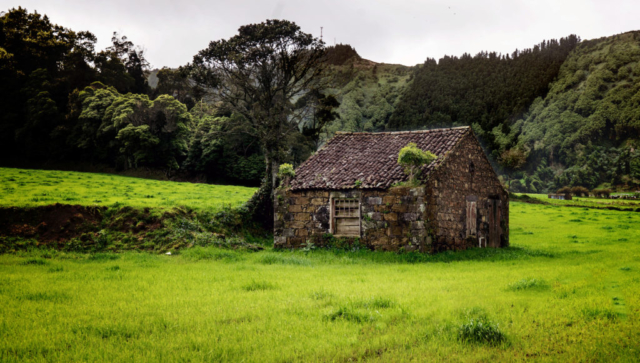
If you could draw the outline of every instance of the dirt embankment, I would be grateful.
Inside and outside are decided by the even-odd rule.
[[[148,210],[137,210],[125,207],[116,212],[109,211],[107,207],[92,207],[72,205],[55,204],[41,207],[23,208],[14,207],[0,208],[0,236],[11,237],[32,238],[43,244],[68,241],[77,238],[84,240],[97,236],[98,232],[103,229],[136,235],[156,230],[162,226],[161,218],[151,216]]]
[[[262,229],[250,229],[251,225],[247,225],[240,214],[234,211],[218,212],[214,214],[179,208],[163,211],[146,208],[118,207],[105,207],[56,204],[42,207],[22,208],[12,207],[0,208],[0,253],[9,252],[37,247],[53,248],[67,251],[86,252],[130,250],[163,252],[176,250],[197,245],[214,245],[225,248],[241,248],[258,251],[263,247],[245,242],[240,233],[248,233],[254,236],[266,235]]]
[[[15,207],[5,208],[0,208],[0,235],[13,237],[36,238],[42,242],[66,240],[77,237],[99,227],[102,220],[102,212],[107,208],[103,207],[86,207],[74,205],[65,205],[57,204],[48,206],[29,208],[19,208]]]

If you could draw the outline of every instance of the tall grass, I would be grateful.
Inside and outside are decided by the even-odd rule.
[[[429,256],[361,251],[350,253],[332,250],[243,252],[212,247],[195,247],[170,256],[135,252],[87,254],[39,250],[0,255],[0,361],[381,361],[503,361],[526,360],[557,361],[640,361],[640,230],[640,213],[584,209],[515,203],[511,204],[511,248],[503,250],[483,249]],[[582,223],[568,222],[579,217]]]

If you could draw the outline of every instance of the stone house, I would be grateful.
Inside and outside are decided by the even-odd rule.
[[[298,248],[310,242],[322,246],[334,237],[358,242],[376,250],[433,252],[465,249],[471,247],[504,247],[509,245],[508,222],[509,198],[475,136],[469,126],[421,131],[369,133],[339,132],[315,154],[297,168],[295,177],[277,190],[275,200],[274,246],[284,248]],[[420,149],[430,151],[439,157],[430,164],[423,166],[420,173],[421,187],[394,186],[409,179],[397,161],[399,150],[411,142],[416,143]]]

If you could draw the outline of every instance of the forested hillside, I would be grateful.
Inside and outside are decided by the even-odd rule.
[[[322,46],[321,79],[307,94],[289,99],[286,110],[306,110],[304,118],[288,118],[287,133],[275,139],[287,146],[273,152],[280,161],[299,165],[337,131],[393,131],[471,125],[497,168],[515,191],[547,192],[565,186],[638,188],[640,184],[640,32],[633,32],[582,42],[576,34],[504,55],[491,52],[428,60],[412,67],[374,62],[361,57],[352,45]],[[163,171],[167,176],[257,186],[265,174],[265,145],[257,136],[261,132],[256,125],[221,102],[210,99],[215,82],[208,88],[198,85],[185,68],[150,70],[144,51],[121,34],[114,33],[111,46],[103,50],[95,50],[96,37],[88,31],[76,31],[54,23],[47,16],[18,7],[0,15],[0,164],[40,166],[50,162],[101,164],[117,170],[144,168]]]
[[[552,189],[559,186],[585,186],[591,188],[603,183],[635,189],[640,185],[640,67],[640,32],[630,32],[619,35],[581,42],[562,65],[557,80],[550,85],[550,90],[546,97],[537,98],[524,116],[513,123],[507,133],[497,129],[492,132],[501,149],[514,144],[527,153],[529,163],[521,186],[530,190]]]
[[[507,130],[512,120],[522,114],[536,97],[546,95],[550,83],[556,77],[561,66],[567,56],[580,40],[574,35],[558,40],[545,41],[529,49],[513,51],[512,55],[483,52],[473,56],[465,54],[460,57],[444,57],[437,62],[433,59],[427,59],[423,65],[415,71],[413,82],[403,95],[388,125],[390,129],[399,130],[476,124],[476,130],[490,131],[498,125]],[[487,140],[493,150],[493,139],[489,133]]]
[[[574,35],[556,40],[544,41],[530,49],[518,50],[506,55],[484,52],[473,56],[466,54],[460,57],[445,57],[437,61],[428,58],[424,64],[411,68],[378,64],[377,77],[371,66],[353,66],[348,62],[338,68],[346,75],[345,69],[355,69],[348,83],[336,91],[341,102],[339,112],[341,117],[326,128],[327,137],[337,130],[360,131],[407,130],[470,125],[484,144],[497,169],[506,179],[515,178],[510,187],[515,191],[545,192],[568,186],[637,188],[640,184],[640,152],[638,148],[640,121],[640,81],[640,32],[631,32],[584,42]],[[509,164],[509,156],[522,157],[522,165]]]

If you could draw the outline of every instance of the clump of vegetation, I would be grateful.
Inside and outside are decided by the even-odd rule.
[[[586,188],[582,186],[575,186],[570,189],[572,194],[575,196],[584,197],[588,197],[589,195],[589,190]]]
[[[409,184],[416,184],[420,168],[424,165],[428,165],[438,157],[429,151],[424,151],[417,147],[416,143],[409,143],[408,145],[401,149],[398,155],[398,164],[404,167],[405,172],[409,177]]]
[[[480,317],[476,318],[470,318],[461,324],[458,328],[458,339],[465,342],[480,344],[497,345],[506,341],[506,336],[500,329],[498,324],[492,322],[485,317]]]
[[[548,287],[548,284],[544,280],[532,278],[525,278],[509,284],[507,290],[513,291],[517,291],[535,289],[543,289]]]
[[[603,319],[610,320],[614,321],[619,319],[619,314],[609,309],[596,307],[594,308],[586,308],[582,309],[582,313],[585,318],[592,319]]]
[[[309,266],[311,265],[311,260],[307,259],[297,256],[283,256],[276,254],[267,254],[262,257],[259,261],[263,264],[268,265],[279,264],[286,265]]]
[[[273,284],[266,281],[256,281],[254,280],[249,283],[242,286],[242,288],[246,291],[260,291],[271,290],[276,288],[276,285]]]
[[[291,178],[295,177],[295,171],[292,165],[287,163],[284,163],[279,166],[279,170],[278,174],[280,178],[284,178],[288,177]]]
[[[42,266],[43,265],[47,265],[48,263],[47,261],[42,259],[37,258],[33,258],[27,260],[22,263],[24,265],[38,265]]]
[[[343,320],[351,322],[360,323],[369,322],[374,320],[370,314],[364,314],[360,312],[355,311],[345,306],[341,306],[338,310],[325,316],[325,320],[326,319],[330,321]]]
[[[186,249],[180,253],[183,256],[188,259],[196,261],[203,260],[209,260],[231,262],[235,262],[240,261],[244,258],[238,253],[233,251],[221,250],[214,248],[207,248],[199,246],[194,247]]]
[[[592,194],[596,197],[605,198],[609,198],[612,192],[612,190],[607,188],[597,188],[592,190]]]

